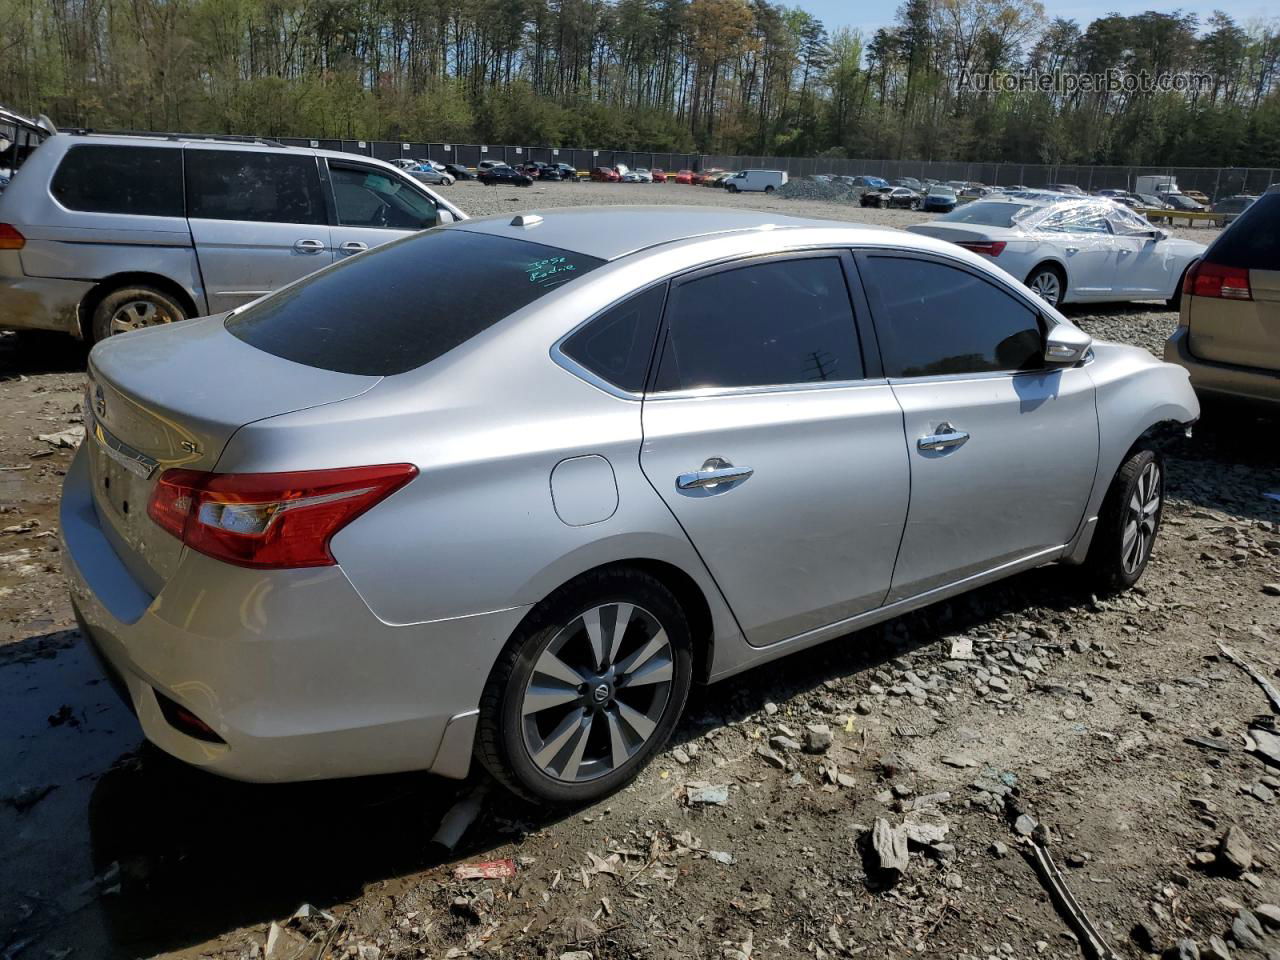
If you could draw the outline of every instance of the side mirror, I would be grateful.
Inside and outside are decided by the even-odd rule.
[[[1157,242],[1168,239],[1170,235],[1167,231],[1159,228],[1151,229],[1149,236],[1153,242]]]
[[[444,208],[439,208],[437,211],[437,224],[446,224],[455,222],[455,219],[452,213],[448,210]]]
[[[1073,365],[1083,360],[1087,354],[1093,341],[1090,335],[1074,326],[1060,323],[1050,324],[1045,340],[1045,360],[1048,365],[1062,366]]]

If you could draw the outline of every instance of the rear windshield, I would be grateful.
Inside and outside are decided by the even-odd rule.
[[[601,259],[526,241],[474,233],[458,229],[432,229],[381,247],[279,292],[226,319],[226,328],[236,337],[261,350],[292,361],[327,370],[367,376],[389,376],[413,370],[441,356],[540,297],[604,263]]]
[[[1252,204],[1225,230],[1209,249],[1205,258],[1208,262],[1249,270],[1280,270],[1280,193],[1267,193]]]
[[[940,221],[1003,227],[1011,227],[1020,216],[1032,206],[1028,204],[1018,204],[1000,201],[1001,202],[977,202],[958,207],[953,211],[936,218]]]

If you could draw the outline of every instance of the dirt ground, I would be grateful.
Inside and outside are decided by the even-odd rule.
[[[278,787],[229,783],[187,768],[143,744],[134,721],[105,684],[75,631],[60,572],[55,504],[71,451],[48,437],[78,425],[84,352],[72,346],[0,334],[0,731],[0,960],[155,956],[237,958],[528,958],[1079,957],[1085,949],[1038,874],[1021,813],[1038,820],[1071,892],[1116,956],[1280,957],[1280,806],[1280,776],[1248,744],[1263,744],[1274,719],[1263,689],[1219,651],[1222,642],[1270,678],[1279,672],[1280,565],[1280,452],[1264,442],[1277,424],[1237,412],[1216,413],[1170,450],[1166,521],[1152,563],[1137,590],[1099,601],[1064,568],[1046,567],[697,692],[673,743],[630,788],[591,808],[555,817],[489,789],[481,775],[462,785],[419,774]],[[517,191],[458,184],[451,196],[473,213],[617,200],[721,202],[900,224],[922,216],[778,199],[732,197],[704,188],[564,184]],[[1067,310],[1091,334],[1158,349],[1177,319],[1160,304]],[[910,835],[902,874],[882,871],[868,839],[878,819]],[[459,799],[477,799],[480,813],[452,854],[432,840],[444,814]],[[512,878],[456,880],[456,865],[511,859]]]

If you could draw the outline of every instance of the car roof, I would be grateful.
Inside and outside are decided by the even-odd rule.
[[[886,232],[900,233],[885,227],[783,215],[739,209],[663,205],[658,206],[566,207],[526,213],[535,213],[542,219],[531,226],[515,226],[509,214],[467,220],[444,228],[462,230],[529,241],[607,260],[614,260],[654,246],[718,234],[759,230],[839,226],[855,233],[866,233],[865,240],[882,239]]]

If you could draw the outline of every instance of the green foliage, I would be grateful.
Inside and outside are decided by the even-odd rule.
[[[27,112],[46,112],[61,125],[298,136],[591,146],[670,151],[1025,162],[1280,166],[1280,32],[1274,24],[1242,26],[1217,11],[1204,21],[1183,12],[1103,16],[1086,25],[1048,17],[1039,0],[902,0],[895,21],[867,38],[843,27],[831,33],[805,9],[760,0],[220,0],[0,0],[0,102]],[[1200,72],[1210,79],[1204,89],[1190,93],[1000,92],[963,89],[963,73],[1007,75],[1026,69],[1048,72]]]

